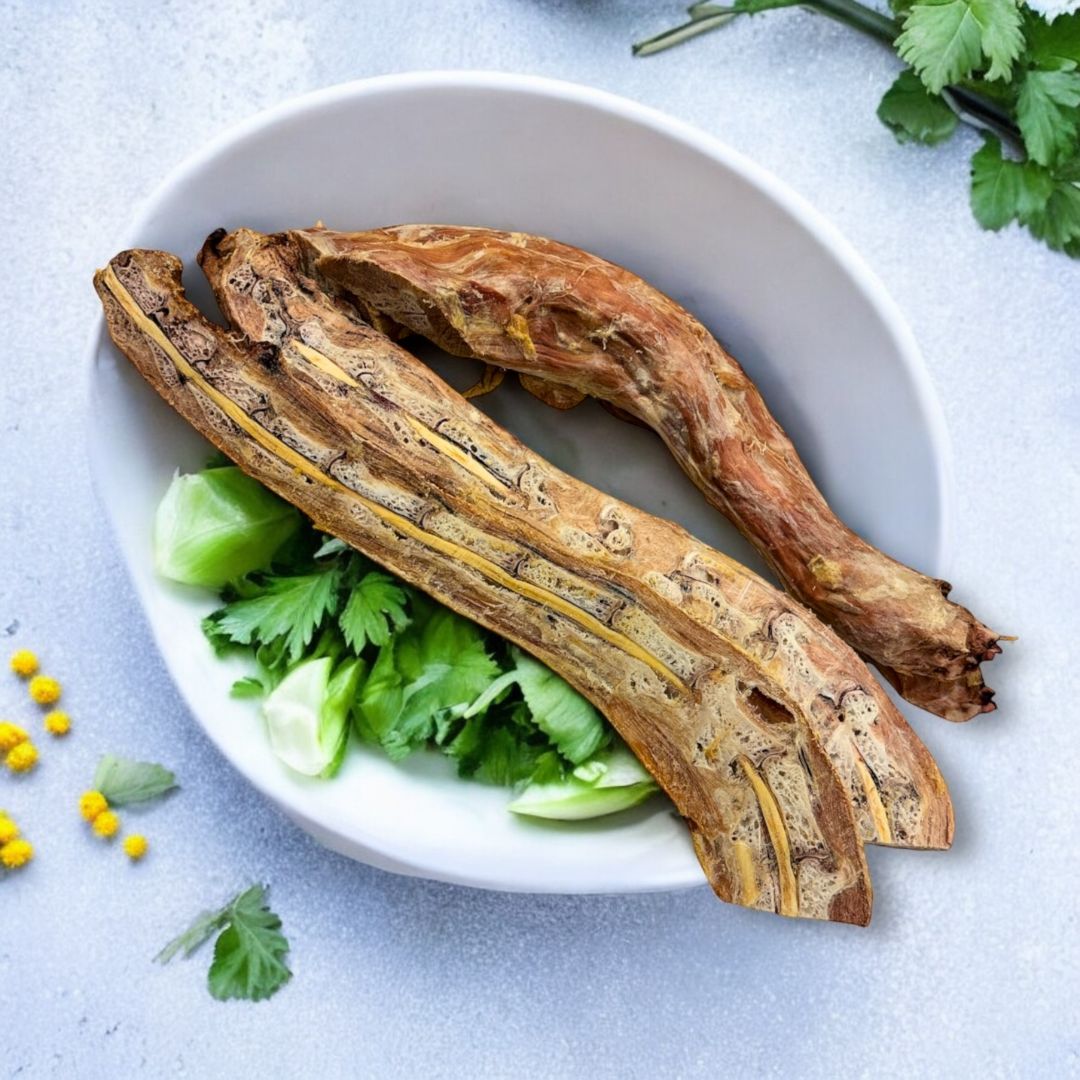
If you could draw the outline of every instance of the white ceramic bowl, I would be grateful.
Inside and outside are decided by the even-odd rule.
[[[480,224],[546,234],[603,255],[640,273],[694,311],[743,361],[839,513],[877,544],[928,572],[939,572],[946,531],[948,484],[946,443],[940,414],[912,336],[877,280],[834,229],[776,179],[710,137],[646,107],[589,88],[529,77],[461,72],[388,76],[335,87],[286,103],[226,133],[179,168],[153,193],[122,245],[166,248],[190,262],[205,236],[218,226],[271,230],[323,221],[342,230],[405,222]],[[543,892],[631,891],[689,886],[703,880],[684,829],[662,800],[594,824],[544,826],[517,819],[505,811],[506,792],[456,780],[444,759],[418,754],[399,767],[373,752],[355,751],[334,782],[310,781],[289,773],[271,754],[255,706],[228,698],[233,671],[213,658],[198,626],[213,597],[162,583],[153,573],[150,539],[153,511],[175,468],[197,468],[206,450],[200,439],[157,398],[113,348],[99,323],[91,346],[94,476],[159,648],[193,715],[236,768],[314,836],[338,851],[387,869],[485,887]],[[677,520],[703,539],[761,568],[750,549],[688,483],[652,434],[618,422],[591,404],[562,415],[505,386],[481,405],[558,465],[636,505]],[[196,268],[185,279],[195,301],[208,305],[210,296]],[[442,361],[458,385],[470,378],[463,361]]]

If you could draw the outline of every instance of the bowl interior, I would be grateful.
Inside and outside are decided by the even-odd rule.
[[[938,572],[945,527],[945,453],[939,415],[910,335],[874,279],[832,230],[779,184],[714,142],[637,105],[583,88],[511,76],[453,74],[391,77],[334,88],[279,108],[218,141],[174,174],[151,198],[124,245],[166,248],[192,264],[184,279],[195,302],[215,310],[192,258],[210,230],[244,225],[269,231],[316,221],[347,230],[401,222],[480,224],[541,233],[581,246],[633,269],[690,308],[742,360],[840,516],[876,544],[929,572]],[[206,446],[137,376],[99,329],[92,346],[93,471],[157,643],[194,716],[239,770],[328,846],[387,868],[480,886],[537,891],[618,891],[677,887],[703,880],[684,829],[662,799],[606,821],[574,826],[534,825],[506,813],[506,792],[456,780],[446,762],[423,754],[394,766],[373,752],[354,752],[335,782],[309,781],[287,772],[270,753],[255,706],[228,698],[234,671],[213,658],[198,629],[214,598],[155,578],[150,543],[153,512],[175,469],[199,467]],[[699,496],[651,433],[619,422],[590,402],[566,414],[547,409],[509,381],[479,405],[558,466],[634,504],[678,521],[701,538],[762,571],[753,550]],[[471,381],[470,364],[428,352],[424,356],[457,386]]]

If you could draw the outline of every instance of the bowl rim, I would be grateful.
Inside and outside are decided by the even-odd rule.
[[[789,214],[836,261],[879,318],[911,380],[917,403],[926,421],[935,468],[938,527],[927,570],[941,575],[950,555],[953,535],[954,500],[952,452],[942,408],[912,330],[882,282],[836,226],[784,181],[716,137],[648,105],[602,89],[549,77],[484,70],[432,70],[389,74],[353,80],[292,97],[226,128],[182,159],[153,187],[123,231],[119,250],[138,245],[164,196],[196,175],[216,157],[288,119],[338,103],[414,91],[476,89],[553,99],[596,110],[650,129],[694,149],[748,183]],[[403,873],[490,889],[539,892],[537,888],[505,882],[496,871],[456,873],[442,868],[435,870],[407,851],[395,850],[374,836],[336,834],[331,826],[312,816],[297,799],[287,802],[257,775],[233,760],[211,729],[200,722],[198,727],[255,789],[325,844],[343,852],[362,846],[369,864]],[[94,373],[97,357],[107,335],[103,314],[98,311],[85,349],[85,402],[90,408],[96,391]],[[89,439],[91,484],[104,507],[117,543],[121,545],[121,527],[98,482],[99,440]],[[637,892],[678,889],[694,884],[681,875],[628,885],[618,891]],[[172,665],[155,626],[148,626],[171,676]],[[189,710],[199,719],[187,692],[173,679]],[[610,883],[598,889],[584,886],[575,892],[615,891]]]

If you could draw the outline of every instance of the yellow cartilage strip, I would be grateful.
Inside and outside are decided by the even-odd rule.
[[[428,442],[449,458],[453,460],[494,490],[504,492],[506,485],[501,482],[461,448],[412,416],[403,413],[402,419],[411,427],[418,437]],[[328,357],[307,345],[292,339],[287,343],[307,361],[329,376],[354,388],[360,388],[361,384]]]
[[[777,862],[780,896],[779,914],[794,916],[798,915],[799,909],[797,882],[791,859],[790,844],[785,824],[775,797],[765,780],[745,755],[740,755],[737,760],[753,789],[758,801]]]
[[[887,813],[876,784],[860,753],[856,749],[854,761],[859,775],[862,786],[866,794],[869,813],[874,824],[879,840],[884,844],[890,844],[892,840],[892,835]]]
[[[741,902],[744,906],[753,907],[760,895],[751,848],[744,841],[736,840],[733,844],[737,862],[740,879],[742,883]]]

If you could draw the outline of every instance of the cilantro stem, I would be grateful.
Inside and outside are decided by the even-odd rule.
[[[689,22],[632,45],[632,53],[636,56],[647,56],[660,52],[717,28],[736,18],[741,13],[731,9],[717,9],[716,13],[694,18]]]
[[[892,48],[902,28],[896,20],[856,0],[763,0],[755,10],[722,5],[708,0],[703,0],[689,7],[690,21],[633,45],[632,50],[635,56],[653,55],[721,27],[741,15],[757,13],[774,8],[799,6],[842,23]],[[1019,150],[1023,145],[1018,127],[1008,114],[995,102],[974,90],[959,86],[948,86],[942,92],[942,98],[962,122],[977,129],[990,131]]]

